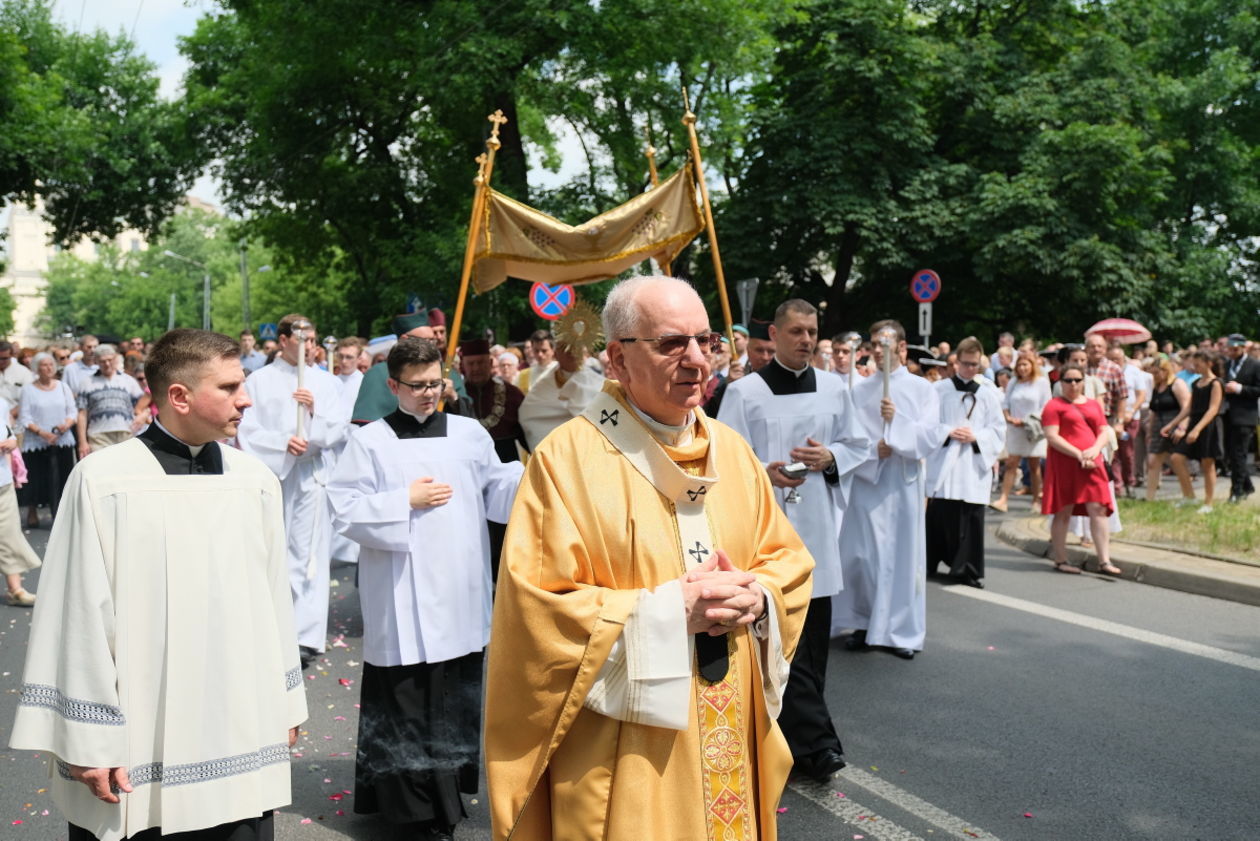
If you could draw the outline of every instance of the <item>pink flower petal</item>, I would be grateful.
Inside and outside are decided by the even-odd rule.
[[[300,824],[304,825],[311,824],[312,820],[309,818],[305,818],[300,821]]]
[[[1032,818],[1033,814],[1030,812],[1026,812],[1022,815],[1026,818]]]
[[[779,814],[783,814],[787,812],[789,808],[785,807],[778,807],[775,811]]]

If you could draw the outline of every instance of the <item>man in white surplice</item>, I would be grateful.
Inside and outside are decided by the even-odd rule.
[[[904,328],[896,321],[878,321],[871,330],[878,373],[855,382],[851,397],[871,442],[865,460],[855,471],[840,535],[840,552],[843,559],[844,589],[833,599],[834,625],[855,630],[845,643],[848,650],[864,650],[872,645],[885,647],[906,660],[923,648],[926,628],[924,503],[926,491],[925,472],[920,462],[938,447],[939,406],[938,393],[928,381],[909,372],[902,363],[906,349]],[[889,397],[883,397],[885,380],[888,384]]]
[[[299,643],[305,665],[325,650],[328,618],[331,526],[325,487],[335,465],[335,451],[348,434],[349,417],[336,376],[313,366],[316,330],[306,317],[291,313],[277,324],[279,351],[271,364],[249,375],[246,385],[254,405],[241,423],[237,441],[242,449],[260,458],[279,478],[283,489],[290,578]],[[304,387],[298,388],[299,344],[305,343]],[[301,435],[298,429],[298,409],[302,412]]]
[[[926,516],[927,574],[935,575],[941,562],[949,565],[949,580],[983,589],[984,563],[984,514],[990,498],[993,467],[1003,448],[1007,426],[1002,409],[1002,399],[999,390],[978,376],[983,351],[979,340],[969,337],[958,344],[955,375],[934,384],[940,403],[940,416],[937,437],[941,443],[927,457],[928,502]]]
[[[831,624],[831,597],[843,588],[838,533],[852,471],[864,461],[871,442],[855,413],[849,393],[840,376],[810,366],[817,341],[818,321],[816,308],[802,299],[790,299],[779,306],[769,333],[776,346],[773,361],[728,386],[717,417],[745,437],[765,467],[779,504],[815,560],[814,587],[800,643],[795,653],[779,722],[793,754],[795,769],[823,782],[845,766],[841,744],[824,697]],[[804,463],[810,472],[795,480],[781,470],[790,463]]]
[[[358,361],[363,349],[362,340],[356,337],[348,337],[340,340],[335,349],[335,374],[342,387],[342,399],[347,417],[352,417],[352,413],[364,375],[358,368]],[[357,563],[359,552],[358,545],[339,533],[333,533],[330,545],[330,557],[334,560],[352,563]],[[339,458],[349,440],[349,432],[334,454]]]
[[[361,546],[359,590],[366,624],[356,779],[356,813],[379,813],[413,838],[441,837],[465,816],[459,793],[473,794],[478,788],[482,653],[489,637],[492,598],[487,519],[506,523],[522,471],[521,462],[501,463],[490,434],[477,420],[436,411],[443,389],[440,352],[431,341],[404,337],[388,353],[389,389],[398,397],[398,410],[358,430],[342,455],[329,490],[336,528]]]
[[[162,417],[137,437],[85,457],[70,475],[46,552],[11,747],[49,754],[52,798],[70,823],[70,841],[166,838],[208,841],[260,841],[272,838],[272,810],[290,803],[289,750],[307,713],[289,596],[279,482],[258,460],[216,442],[232,436],[249,403],[236,341],[207,331],[182,329],[167,332],[151,349],[145,370]]]

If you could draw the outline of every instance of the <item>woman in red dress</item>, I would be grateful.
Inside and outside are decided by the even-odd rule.
[[[1066,536],[1071,515],[1087,515],[1097,553],[1099,571],[1111,575],[1121,575],[1121,570],[1110,562],[1108,521],[1113,505],[1106,465],[1101,454],[1106,438],[1107,420],[1099,401],[1084,397],[1084,370],[1076,365],[1068,365],[1060,372],[1061,396],[1051,399],[1042,410],[1042,423],[1048,448],[1042,510],[1044,514],[1053,515],[1051,530],[1054,566],[1057,571],[1078,575],[1081,569],[1066,562]]]

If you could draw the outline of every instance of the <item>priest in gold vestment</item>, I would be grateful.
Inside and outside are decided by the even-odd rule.
[[[621,282],[609,295],[604,320],[612,381],[584,413],[555,430],[532,454],[510,518],[491,631],[487,685],[485,748],[494,838],[527,841],[703,841],[776,839],[775,812],[792,760],[775,720],[810,594],[813,560],[776,504],[765,471],[740,436],[698,409],[709,372],[702,345],[715,340],[703,304],[690,285],[676,279],[640,277]]]

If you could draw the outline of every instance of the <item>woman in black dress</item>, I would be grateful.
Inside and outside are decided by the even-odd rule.
[[[1176,376],[1176,367],[1166,358],[1159,358],[1148,364],[1147,371],[1153,376],[1154,384],[1150,404],[1150,424],[1147,433],[1147,449],[1148,455],[1146,500],[1153,501],[1160,484],[1164,463],[1175,451],[1171,422],[1184,410],[1188,411],[1191,397],[1190,388],[1185,381]],[[1187,425],[1182,421],[1183,435]]]
[[[1187,468],[1187,459],[1198,460],[1204,483],[1204,504],[1198,509],[1198,513],[1205,514],[1212,512],[1216,479],[1216,462],[1223,457],[1223,441],[1216,420],[1223,403],[1223,386],[1220,377],[1224,367],[1219,355],[1210,351],[1198,350],[1188,355],[1192,370],[1201,375],[1192,387],[1190,405],[1182,410],[1165,428],[1171,427],[1176,449],[1172,458],[1173,468],[1180,481],[1184,499],[1177,505],[1192,503],[1194,496]],[[1182,433],[1181,421],[1188,418],[1187,427]]]

